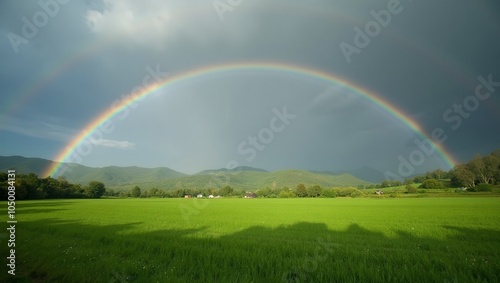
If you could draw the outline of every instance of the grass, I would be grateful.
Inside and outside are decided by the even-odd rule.
[[[17,203],[16,250],[16,276],[14,282],[121,282],[500,282],[500,198],[462,197],[458,198],[429,198],[373,199],[369,198],[301,199],[119,199],[39,201],[23,201]],[[6,238],[1,238],[1,255],[7,255]],[[6,269],[0,277],[0,282],[6,282]],[[1,208],[6,211],[5,202]]]

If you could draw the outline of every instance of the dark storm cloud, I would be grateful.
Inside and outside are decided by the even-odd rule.
[[[199,67],[227,62],[272,60],[306,66],[338,75],[377,94],[406,113],[421,125],[428,135],[434,128],[443,128],[449,137],[444,146],[464,161],[476,152],[485,153],[498,147],[500,138],[495,126],[498,122],[499,89],[483,102],[455,129],[442,115],[474,94],[480,76],[486,77],[491,73],[495,81],[500,81],[500,67],[496,59],[500,50],[498,5],[492,1],[479,3],[464,1],[400,1],[401,12],[392,15],[389,23],[348,61],[340,48],[341,43],[355,44],[356,26],[363,30],[374,14],[387,9],[392,0],[361,3],[345,1],[244,1],[221,19],[210,1],[103,1],[71,2],[59,5],[59,9],[28,43],[19,45],[19,52],[15,53],[7,35],[12,32],[22,36],[23,16],[32,21],[34,14],[42,9],[37,2],[14,1],[2,2],[0,21],[0,51],[6,57],[1,68],[2,102],[16,100],[26,86],[40,84],[55,67],[71,62],[38,90],[18,111],[2,113],[10,124],[2,126],[1,131],[10,137],[5,143],[12,150],[1,154],[26,154],[13,144],[34,140],[30,155],[51,158],[74,135],[97,115],[142,83],[148,67],[160,69],[171,76]],[[83,162],[89,165],[122,165],[167,166],[186,172],[193,172],[212,167],[224,167],[229,159],[253,166],[275,169],[292,167],[331,170],[370,166],[382,171],[397,168],[398,156],[406,156],[417,148],[413,141],[416,135],[394,117],[346,90],[320,80],[274,73],[260,73],[251,77],[248,73],[234,72],[204,79],[198,78],[168,88],[139,103],[124,120],[115,120],[115,127]],[[238,153],[238,145],[268,126],[274,110],[285,107],[298,116],[248,163],[247,156]],[[444,165],[433,155],[417,171],[423,171]]]

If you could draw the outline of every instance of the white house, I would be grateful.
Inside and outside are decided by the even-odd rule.
[[[203,198],[203,195],[202,194],[198,194],[197,197],[198,198]]]
[[[209,195],[208,198],[214,198],[214,195]]]

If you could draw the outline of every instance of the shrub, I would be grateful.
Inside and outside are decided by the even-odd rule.
[[[363,197],[365,195],[364,192],[358,189],[357,189],[350,194],[350,195],[352,198]]]
[[[435,179],[426,179],[420,186],[420,188],[431,189],[440,189],[444,188],[443,184],[439,181]]]
[[[474,187],[474,191],[479,192],[491,192],[493,190],[493,186],[490,184],[480,183],[482,184],[477,185]]]
[[[335,198],[337,195],[335,191],[333,190],[335,189],[326,189],[322,191],[322,197],[329,198]]]
[[[295,197],[295,193],[293,191],[289,191],[284,190],[280,191],[280,192],[278,197],[281,198],[291,198]]]
[[[406,188],[406,192],[409,193],[417,193],[417,188],[413,187],[413,186],[409,184],[404,188]]]
[[[333,188],[332,190],[335,192],[336,196],[343,197],[345,197],[350,196],[350,195],[354,189],[355,188]]]

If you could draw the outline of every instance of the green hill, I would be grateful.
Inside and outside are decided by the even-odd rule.
[[[79,183],[85,185],[91,181],[99,181],[104,183],[109,187],[140,183],[156,182],[170,178],[186,176],[187,175],[165,167],[153,168],[145,168],[132,166],[130,167],[122,167],[112,166],[100,168],[89,167],[77,164],[72,164],[71,169],[64,172],[63,176],[69,181],[73,183]],[[12,156],[10,157],[0,157],[0,170],[5,171],[11,169],[15,169],[17,173],[34,173],[40,176],[46,169],[55,162],[39,158],[27,158],[19,156]]]
[[[28,158],[20,156],[10,156],[6,157],[0,156],[0,171],[4,172],[11,169],[16,170],[17,173],[34,173],[38,175],[41,175],[45,169],[52,165],[54,162],[49,160],[38,158]]]
[[[126,184],[132,184],[154,182],[158,182],[167,179],[185,176],[185,174],[176,171],[165,167],[153,168],[127,167],[108,166],[110,167],[96,168],[92,168],[88,167],[84,168],[75,168],[69,173],[63,174],[69,181],[78,183],[85,184],[91,181],[96,180],[104,183],[108,186],[118,186]]]
[[[348,174],[318,173],[302,170],[286,170],[270,172],[261,169],[249,167],[240,167],[230,170],[225,169],[205,170],[193,175],[187,175],[165,167],[156,168],[128,167],[121,167],[113,166],[97,168],[74,164],[71,169],[64,173],[64,177],[70,182],[85,185],[92,181],[99,181],[104,183],[108,188],[122,190],[129,190],[135,186],[147,189],[154,187],[165,190],[181,188],[219,188],[228,185],[234,188],[252,191],[260,188],[271,187],[279,188],[284,187],[294,188],[301,183],[307,186],[314,185],[319,185],[323,187],[338,187],[365,185],[370,183]],[[34,173],[40,175],[48,166],[52,165],[53,161],[37,158],[26,158],[17,156],[0,157],[0,170],[16,169],[18,173]]]
[[[220,188],[226,185],[236,188],[251,191],[261,188],[270,187],[274,187],[278,188],[285,187],[294,188],[301,183],[307,186],[314,185],[319,185],[323,187],[338,187],[365,185],[370,183],[357,178],[349,174],[341,174],[337,175],[327,174],[318,174],[303,170],[287,170],[271,172],[263,171],[248,171],[226,172],[217,170],[213,171],[208,170],[207,172],[213,172],[205,174],[198,174],[176,178],[166,179],[159,182],[150,182],[139,184],[125,184],[115,187],[115,189],[128,190],[137,185],[145,189],[149,189],[153,187],[166,190],[185,188]]]

